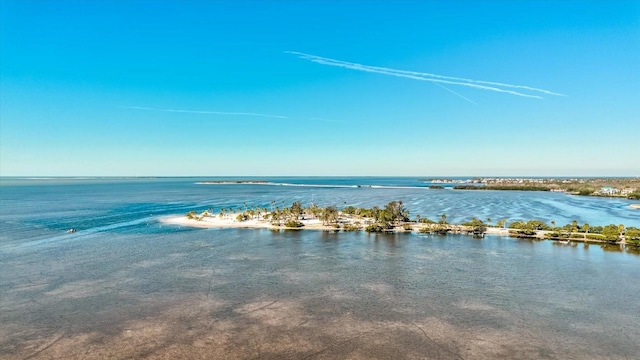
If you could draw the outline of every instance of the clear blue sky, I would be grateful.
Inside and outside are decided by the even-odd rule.
[[[0,176],[90,175],[510,175],[640,175],[640,1],[215,1],[0,1]],[[401,70],[544,89],[562,96],[521,88],[510,88],[458,80],[397,72]],[[501,89],[542,98],[526,97],[494,90]],[[290,53],[299,52],[333,60]]]

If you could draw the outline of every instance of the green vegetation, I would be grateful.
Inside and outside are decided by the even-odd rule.
[[[388,231],[392,229],[393,229],[393,227],[385,224],[380,223],[376,223],[374,224],[368,225],[365,229],[366,232],[375,233],[379,233]]]
[[[198,220],[196,221],[201,221],[204,217],[208,217],[212,216],[210,212],[205,210],[199,215],[195,212],[197,211],[191,211],[186,214],[186,217],[189,219]]]
[[[629,226],[626,230],[625,235],[626,242],[632,244],[636,245],[640,245],[640,228],[630,227]]]
[[[244,213],[237,215],[236,220],[240,222],[246,221],[249,220],[250,216],[248,214]]]
[[[355,222],[357,223],[351,224],[346,223],[342,225],[342,230],[345,231],[358,231],[362,230],[362,226],[359,222]]]
[[[604,226],[593,226],[589,228],[589,233],[596,234],[602,234],[604,228],[602,227]]]
[[[428,227],[423,227],[418,230],[418,233],[423,234],[429,234],[431,233],[431,229]]]
[[[591,188],[577,188],[579,189],[571,188],[567,188],[567,192],[572,193],[578,195],[586,196],[591,195],[596,191]]]
[[[323,224],[327,225],[332,224],[336,222],[338,218],[338,210],[336,206],[329,206],[329,207],[322,209],[319,213],[319,219],[323,221]]]
[[[301,222],[296,220],[289,220],[283,224],[287,227],[294,228],[299,228],[304,226],[305,225]]]
[[[611,224],[604,227],[602,234],[606,240],[610,242],[614,242],[618,240],[620,235],[620,231],[618,226],[613,224]]]
[[[483,236],[484,234],[487,230],[487,224],[486,224],[481,220],[474,217],[471,221],[460,224],[467,227],[467,232],[468,234],[472,234],[475,236]]]
[[[516,221],[509,224],[509,229],[514,229],[509,231],[509,234],[518,237],[531,237],[536,236],[538,231],[545,230],[552,230],[549,226],[543,222],[538,220],[531,220],[526,222],[520,221]]]
[[[565,240],[594,241],[612,243],[619,243],[623,238],[628,245],[640,245],[640,229],[633,227],[626,228],[623,224],[616,225],[612,224],[604,226],[592,226],[586,223],[581,225],[575,220],[570,223],[560,227],[555,227],[549,228],[543,223],[535,221],[530,221],[526,223],[521,221],[517,221],[510,224],[509,228],[518,230],[509,231],[512,235],[519,237],[537,237],[537,231],[531,230],[536,228],[536,222],[538,230],[547,230],[541,235],[546,239]],[[554,221],[551,225],[555,225]]]
[[[532,237],[532,238],[537,236],[537,231],[533,230],[525,229],[520,229],[516,230],[510,229],[509,232],[509,236],[516,237]]]
[[[640,200],[640,191],[635,191],[633,192],[628,194],[627,197],[629,199]]]
[[[419,234],[426,234],[445,235],[450,232],[453,231],[453,227],[449,225],[443,224],[435,224],[428,226],[419,228],[418,231]]]
[[[302,203],[299,201],[294,201],[289,209],[289,211],[290,215],[294,217],[296,220],[300,218],[303,213]]]

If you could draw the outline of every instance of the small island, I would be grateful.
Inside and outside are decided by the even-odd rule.
[[[418,215],[411,219],[408,211],[402,201],[392,201],[383,207],[361,208],[350,206],[339,209],[335,206],[319,207],[314,204],[308,207],[303,207],[300,201],[296,201],[289,207],[271,205],[271,209],[259,206],[253,207],[245,206],[237,208],[220,208],[216,214],[212,208],[199,212],[191,211],[185,215],[171,216],[160,219],[163,223],[202,228],[253,228],[294,230],[305,229],[328,231],[365,231],[371,233],[410,233],[444,235],[451,233],[464,234],[480,238],[487,234],[524,238],[553,240],[567,243],[572,241],[576,242],[614,244],[640,246],[640,228],[611,224],[605,226],[584,224],[580,224],[576,221],[558,227],[553,220],[550,225],[538,220],[515,221],[508,224],[506,219],[498,220],[493,225],[491,219],[482,220],[474,217],[468,221],[457,224],[449,223],[446,214],[440,215],[439,219],[433,220]]]

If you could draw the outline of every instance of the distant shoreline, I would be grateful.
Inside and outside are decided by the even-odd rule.
[[[447,189],[479,191],[483,190],[492,191],[532,191],[555,192],[573,195],[627,199],[632,200],[640,200],[640,179],[634,178],[508,178],[479,178],[459,179],[435,178],[433,179],[417,179],[416,181],[423,185],[405,185],[399,186],[395,185],[351,184],[313,184],[278,182],[263,180],[208,180],[195,182],[200,185],[260,185],[306,187],[341,188],[370,188],[393,189],[403,188],[412,189],[437,190]]]
[[[418,179],[418,181],[431,184],[448,184],[455,190],[492,190],[515,191],[542,191],[559,192],[574,195],[620,198],[635,199],[640,199],[640,179],[636,178],[505,178],[501,177],[495,178],[486,177],[484,178],[472,178],[464,180],[447,178],[433,179]]]

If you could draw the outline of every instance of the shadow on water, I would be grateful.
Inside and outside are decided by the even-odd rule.
[[[640,255],[640,246],[632,245],[609,244],[601,244],[603,245],[598,245],[602,250],[606,252],[610,252],[625,253],[635,255]]]
[[[625,247],[625,251],[630,254],[636,255],[640,256],[640,246],[636,245],[626,245]]]

